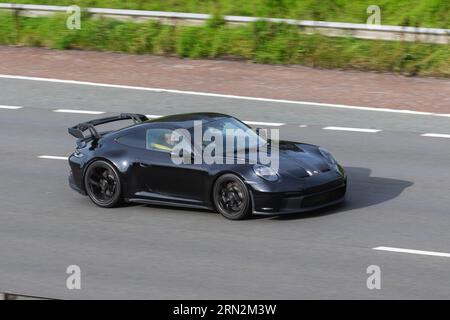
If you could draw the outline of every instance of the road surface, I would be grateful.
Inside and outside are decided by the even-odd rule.
[[[450,134],[450,118],[385,112],[378,112],[201,96],[10,79],[0,79],[0,105],[24,107],[19,109],[0,108],[0,291],[58,298],[191,299],[413,299],[450,299],[450,258],[444,255],[450,252],[450,138],[421,136],[427,133]],[[155,115],[194,111],[226,112],[245,120],[284,124],[270,127],[280,129],[281,137],[322,145],[332,151],[349,173],[349,189],[346,204],[312,213],[253,218],[245,221],[229,221],[214,212],[139,205],[107,210],[96,207],[88,199],[72,191],[67,185],[68,165],[65,160],[37,158],[43,155],[66,157],[74,150],[74,139],[67,134],[67,127],[102,115],[54,112],[58,109],[102,111],[107,115],[117,112],[136,112]],[[81,290],[67,290],[66,285],[66,267],[77,264],[81,269]],[[368,290],[366,270],[371,264],[381,267],[381,290]],[[373,250],[380,246],[440,252],[443,256]],[[323,129],[330,126],[381,130],[366,132]]]

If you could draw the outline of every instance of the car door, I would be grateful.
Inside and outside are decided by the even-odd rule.
[[[170,148],[161,141],[161,136],[167,134],[171,134],[174,129],[168,128],[155,127],[147,129],[146,135],[147,139],[145,152],[141,152],[138,161],[142,174],[140,178],[146,187],[148,193],[153,197],[158,198],[162,201],[171,201],[189,204],[200,204],[205,202],[208,193],[206,189],[206,182],[208,178],[208,170],[203,164],[177,164],[173,162]]]

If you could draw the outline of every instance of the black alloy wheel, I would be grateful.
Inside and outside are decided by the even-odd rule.
[[[109,208],[117,206],[122,201],[121,192],[121,183],[116,169],[106,161],[99,160],[92,163],[88,168],[85,175],[85,188],[88,195],[93,202],[97,205],[104,208]]]
[[[251,214],[250,195],[246,185],[244,183],[240,178],[233,174],[225,174],[217,179],[214,186],[213,193],[213,198],[214,204],[218,212],[222,214],[225,217],[232,220],[239,220],[247,218]]]

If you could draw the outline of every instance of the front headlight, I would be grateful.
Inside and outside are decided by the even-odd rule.
[[[330,165],[336,166],[337,164],[337,162],[330,152],[326,149],[321,147],[319,147],[319,150],[321,154],[326,160]]]
[[[264,179],[268,181],[277,181],[279,177],[277,172],[272,168],[268,166],[257,164],[255,164],[253,168],[255,174]]]

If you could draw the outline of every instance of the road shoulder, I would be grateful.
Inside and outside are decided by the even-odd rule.
[[[2,46],[0,50],[0,74],[53,78],[68,80],[88,81],[113,84],[183,90],[274,99],[279,99],[382,108],[402,109],[440,113],[450,113],[450,81],[446,79],[422,78],[414,78],[397,75],[352,71],[322,70],[298,66],[285,66],[263,65],[239,61],[195,60],[145,55],[134,55],[104,52],[50,50],[41,48],[15,47]]]

